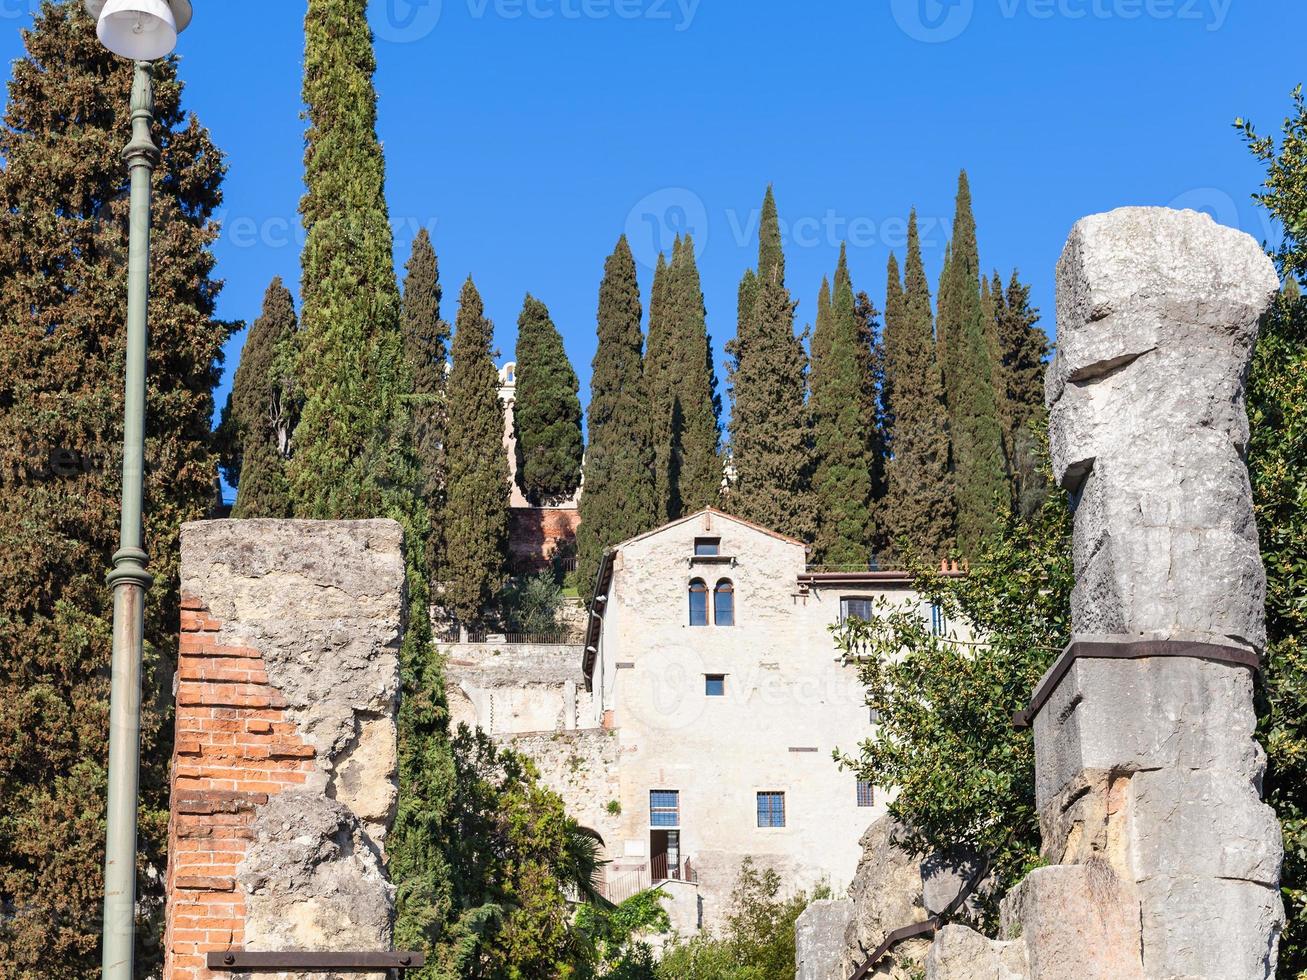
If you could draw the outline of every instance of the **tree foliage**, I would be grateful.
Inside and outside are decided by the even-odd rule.
[[[652,446],[644,376],[640,296],[633,256],[624,235],[607,260],[599,294],[597,321],[598,343],[593,363],[588,414],[589,447],[586,458],[585,489],[579,504],[581,523],[577,533],[578,580],[583,590],[592,588],[601,556],[607,548],[656,526],[661,515],[656,512]]]
[[[132,63],[104,50],[81,4],[43,2],[23,38],[25,54],[14,62],[0,138],[0,537],[10,567],[0,586],[0,960],[11,977],[80,978],[98,974],[106,781],[112,604],[104,576],[117,546],[121,484],[128,234],[128,173],[120,154],[130,137]],[[210,429],[222,347],[232,326],[215,318],[214,244],[225,162],[203,125],[184,109],[175,59],[154,64],[156,120],[152,136],[162,155],[153,180],[154,215],[145,459],[144,539],[155,581],[145,600],[137,962],[141,970],[157,969],[165,859],[171,686],[178,622],[178,532],[182,522],[204,517],[214,502],[218,463]]]
[[[1280,818],[1286,848],[1281,884],[1288,919],[1280,943],[1279,972],[1286,977],[1307,977],[1307,646],[1307,476],[1307,306],[1299,288],[1307,279],[1307,109],[1300,86],[1293,94],[1293,111],[1284,123],[1279,144],[1241,120],[1236,124],[1268,173],[1257,199],[1283,226],[1284,236],[1274,254],[1285,282],[1285,289],[1264,321],[1251,372],[1247,397],[1252,435],[1248,453],[1263,558],[1267,572],[1267,661],[1262,687],[1260,735],[1267,749],[1266,797]]]
[[[976,229],[968,179],[964,170],[959,179],[953,235],[939,294],[939,346],[946,404],[948,408],[957,511],[956,520],[958,550],[965,556],[973,556],[997,529],[1008,493],[994,383],[995,353],[982,302]]]
[[[452,368],[448,383],[449,412],[447,494],[443,531],[445,562],[442,577],[445,604],[465,623],[475,622],[487,610],[503,582],[508,529],[509,473],[503,446],[504,415],[498,395],[499,380],[492,353],[493,325],[485,316],[481,298],[470,277],[462,288],[452,347]]]
[[[813,423],[815,534],[813,545],[815,563],[866,567],[870,556],[872,521],[872,477],[876,466],[867,430],[877,420],[867,415],[866,387],[871,381],[868,342],[860,330],[854,293],[848,269],[846,248],[842,246],[832,292],[823,278],[815,327],[812,334],[809,408]]]
[[[261,316],[252,324],[244,344],[218,432],[224,473],[229,483],[239,490],[232,512],[232,518],[286,518],[292,513],[286,471],[298,409],[292,368],[297,327],[293,296],[277,276],[265,292]]]
[[[724,928],[719,936],[706,931],[688,940],[679,940],[668,947],[657,967],[658,980],[775,980],[793,975],[795,960],[795,921],[811,901],[829,896],[829,888],[818,888],[814,894],[787,892],[781,877],[773,868],[756,866],[751,857],[744,859],[733,890]]]
[[[794,334],[795,305],[785,284],[783,255],[775,197],[770,186],[765,196],[760,224],[759,265],[754,277],[746,276],[740,291],[741,301],[750,305],[740,310],[738,335],[727,348],[731,356],[730,381],[733,406],[730,429],[735,482],[725,503],[728,510],[762,525],[802,539],[811,539],[814,523],[811,496],[813,462],[811,420],[807,403],[807,358],[802,339]]]
[[[900,283],[897,261],[892,254],[889,260],[884,336],[884,376],[882,400],[887,437],[886,493],[881,514],[881,525],[890,557],[916,556],[931,564],[947,554],[953,541],[955,504],[949,470],[950,438],[928,285],[922,260],[916,211],[910,215],[904,281]]]
[[[446,385],[450,326],[441,316],[442,289],[439,279],[438,261],[428,231],[422,228],[415,237],[406,271],[400,321],[405,359],[412,388],[409,400],[412,430],[412,444],[420,474],[420,498],[426,514],[428,532],[425,544],[425,570],[429,581],[435,581],[440,564],[441,525],[445,490],[445,447],[447,420]]]
[[[867,689],[867,703],[882,719],[874,736],[845,758],[862,779],[899,790],[888,809],[908,830],[903,843],[918,855],[961,848],[974,853],[992,853],[997,886],[991,898],[994,902],[1038,860],[1040,838],[1034,793],[1034,753],[1031,732],[1014,732],[1012,714],[1025,707],[1038,680],[1069,639],[1072,568],[1069,515],[1063,494],[1053,495],[1030,523],[1012,517],[971,562],[970,576],[946,579],[924,567],[915,577],[924,605],[904,606],[883,599],[871,623],[854,618],[834,630],[847,659],[856,664]],[[951,627],[936,636],[928,604],[938,605]],[[994,904],[984,906],[981,926],[992,931],[997,923]],[[983,644],[965,638],[983,636]]]
[[[551,319],[544,303],[527,293],[520,318],[516,352],[517,378],[514,416],[517,436],[518,476],[524,495],[535,504],[571,496],[580,484],[583,447],[578,380],[565,351],[562,339]]]
[[[1039,464],[1037,436],[1047,417],[1044,396],[1044,379],[1049,348],[1048,338],[1038,326],[1039,311],[1030,305],[1030,286],[1022,283],[1014,269],[1006,288],[996,272],[993,277],[990,293],[992,307],[993,343],[996,352],[994,375],[997,408],[1013,507],[1023,516],[1031,516],[1038,508],[1050,489]]]

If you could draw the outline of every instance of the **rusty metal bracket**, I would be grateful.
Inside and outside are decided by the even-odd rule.
[[[384,969],[409,969],[425,966],[424,953],[409,951],[383,952],[254,952],[233,949],[207,953],[206,965],[209,969],[229,972],[257,970],[322,969],[361,971]]]
[[[1255,652],[1245,648],[1211,643],[1170,640],[1139,640],[1135,641],[1072,641],[1037,686],[1028,707],[1013,715],[1012,726],[1017,729],[1029,728],[1040,711],[1055,692],[1077,659],[1143,659],[1161,657],[1178,657],[1200,659],[1246,667],[1256,671],[1261,667],[1260,656]]]

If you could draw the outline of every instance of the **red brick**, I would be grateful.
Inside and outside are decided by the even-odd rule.
[[[189,890],[209,892],[234,892],[235,884],[234,878],[226,877],[195,875],[187,876],[178,876],[175,882],[175,888],[179,890]]]

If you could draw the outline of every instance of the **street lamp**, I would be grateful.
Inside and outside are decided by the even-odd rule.
[[[108,580],[113,592],[113,624],[107,824],[102,941],[102,980],[133,980],[134,956],[141,677],[144,596],[153,579],[145,568],[142,515],[152,175],[160,155],[151,135],[154,112],[151,61],[172,53],[178,34],[188,26],[193,12],[189,0],[85,0],[85,8],[97,21],[97,36],[110,51],[136,61],[131,101],[132,138],[122,153],[130,171],[130,204],[124,444],[120,542]]]

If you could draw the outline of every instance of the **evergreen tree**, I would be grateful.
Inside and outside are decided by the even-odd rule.
[[[877,309],[867,293],[860,290],[855,299],[855,316],[857,325],[859,372],[861,380],[861,408],[866,439],[866,450],[870,465],[871,507],[866,537],[874,555],[886,550],[883,516],[886,495],[887,429],[882,396],[885,375],[883,338]]]
[[[856,303],[847,264],[846,249],[842,245],[832,294],[823,278],[816,324],[811,343],[812,353],[810,410],[813,422],[813,443],[816,463],[813,484],[816,521],[814,560],[823,564],[865,567],[869,559],[873,460],[869,452],[865,406],[868,359],[861,354]]]
[[[26,54],[14,61],[0,140],[0,520],[9,571],[0,582],[0,959],[6,976],[75,980],[99,974],[112,602],[104,577],[117,546],[123,437],[128,177],[120,153],[130,137],[132,63],[105,50],[82,4],[43,2],[22,37]],[[154,179],[154,214],[145,460],[144,537],[154,581],[145,598],[140,796],[137,966],[143,976],[158,970],[167,823],[171,688],[178,626],[178,535],[181,522],[203,518],[214,503],[218,463],[210,429],[221,350],[232,326],[216,319],[213,245],[225,163],[205,128],[184,110],[175,59],[153,65],[156,118],[152,136],[162,155]]]
[[[710,338],[707,331],[705,304],[692,240],[688,235],[678,241],[668,273],[667,304],[673,342],[671,374],[661,379],[667,383],[660,412],[671,417],[673,447],[669,478],[668,517],[675,518],[718,503],[722,476],[720,449],[720,404]]]
[[[463,286],[452,346],[452,369],[448,384],[449,425],[448,440],[448,491],[443,529],[445,556],[443,577],[446,604],[463,623],[476,622],[489,606],[503,582],[508,525],[509,471],[503,448],[503,410],[498,396],[499,380],[492,353],[493,325],[485,316],[480,295],[470,277]]]
[[[740,311],[740,330],[733,345],[731,445],[735,482],[727,505],[734,513],[775,530],[805,539],[812,537],[813,524],[810,494],[812,467],[811,427],[806,398],[806,356],[802,338],[796,337],[793,327],[795,307],[784,281],[784,262],[774,196],[768,187],[760,227],[759,267],[753,284],[747,276],[741,290],[742,299],[752,297],[751,309]]]
[[[960,175],[953,234],[939,310],[944,383],[949,416],[957,507],[957,545],[963,556],[978,553],[981,543],[997,530],[1001,516],[1000,506],[1008,494],[993,376],[994,361],[982,304],[976,229],[966,171]]]
[[[302,319],[297,373],[304,401],[289,473],[297,517],[332,519],[374,517],[411,504],[414,486],[411,438],[405,401],[411,389],[399,326],[399,295],[392,258],[392,236],[384,194],[384,160],[376,134],[375,59],[364,0],[310,0],[305,19],[304,99],[307,109],[305,194],[300,209],[307,236],[302,259]]]
[[[429,582],[437,579],[441,537],[439,533],[445,488],[444,457],[447,420],[445,392],[450,326],[441,316],[442,287],[439,280],[438,261],[427,229],[421,229],[415,238],[406,271],[401,309],[401,327],[405,358],[412,387],[411,405],[412,443],[420,473],[420,497],[426,512],[428,535],[425,543],[426,571]]]
[[[647,347],[643,369],[643,380],[648,414],[649,434],[653,457],[654,499],[657,525],[680,515],[676,492],[676,425],[672,395],[679,355],[668,300],[670,269],[664,254],[659,252],[651,290]],[[673,252],[680,249],[680,238],[678,234]]]
[[[239,489],[232,512],[232,518],[285,518],[292,514],[286,470],[297,411],[293,376],[290,366],[297,327],[293,296],[277,276],[265,292],[261,316],[252,324],[243,347],[218,434],[223,450],[223,470],[229,483]]]
[[[523,493],[534,504],[571,496],[580,483],[583,449],[578,380],[565,352],[562,339],[554,325],[544,304],[527,293],[519,320],[519,331],[516,349],[517,382],[514,418],[517,432],[518,472]]]
[[[1027,518],[1037,512],[1048,492],[1048,488],[1038,456],[1039,432],[1047,418],[1044,396],[1044,379],[1049,345],[1047,336],[1038,326],[1039,312],[1030,305],[1030,286],[1021,283],[1015,269],[1005,290],[996,272],[990,294],[995,297],[994,323],[998,358],[995,373],[997,400],[1013,502],[1018,514]]]
[[[909,219],[907,259],[901,286],[897,262],[892,255],[889,261],[884,340],[885,374],[883,401],[888,432],[887,489],[883,514],[884,531],[891,554],[904,559],[905,551],[932,563],[950,550],[953,536],[955,505],[948,467],[949,445],[948,423],[934,337],[929,290],[922,261],[916,212]]]
[[[653,459],[642,357],[641,305],[635,263],[624,235],[607,260],[599,293],[597,320],[598,343],[593,363],[588,418],[590,444],[587,452],[585,489],[579,504],[581,522],[577,533],[578,579],[583,590],[592,587],[604,550],[656,526],[661,515],[656,512],[653,473]]]

